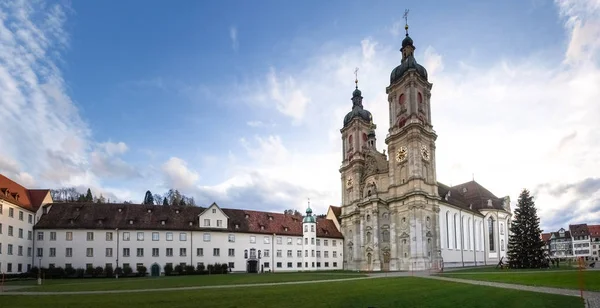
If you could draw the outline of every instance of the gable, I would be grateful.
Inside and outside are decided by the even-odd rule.
[[[221,209],[216,203],[213,203],[200,214],[198,216],[199,222],[199,226],[207,228],[227,229],[229,217]]]

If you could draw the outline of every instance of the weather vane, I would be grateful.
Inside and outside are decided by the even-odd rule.
[[[408,19],[409,9],[405,9],[405,11],[403,17],[405,20],[405,26],[406,34],[408,37]]]
[[[355,68],[354,72],[355,76],[355,79],[356,89],[358,89],[357,85],[358,83],[358,79],[357,75],[358,75],[359,68],[357,68],[359,67]]]

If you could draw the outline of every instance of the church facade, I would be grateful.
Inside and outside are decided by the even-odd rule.
[[[338,217],[340,228],[345,240],[344,268],[352,270],[382,271],[395,270],[438,270],[444,267],[495,264],[505,255],[511,216],[509,197],[499,198],[474,181],[451,187],[436,181],[436,144],[437,134],[433,128],[431,110],[432,84],[428,80],[427,70],[417,62],[414,56],[415,46],[407,33],[402,43],[402,59],[400,65],[392,70],[389,84],[386,88],[389,110],[388,132],[385,139],[389,159],[384,149],[381,153],[376,146],[376,128],[371,113],[364,108],[362,102],[363,98],[357,84],[352,96],[352,109],[345,117],[341,131],[343,156],[341,168],[342,202]]]

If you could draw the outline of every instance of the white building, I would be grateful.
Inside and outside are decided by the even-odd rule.
[[[587,224],[577,224],[575,225],[569,225],[569,229],[572,239],[572,248],[573,256],[576,258],[582,257],[587,261],[592,255],[591,242],[590,231]]]
[[[473,181],[450,187],[437,181],[436,166],[436,144],[437,134],[433,128],[433,116],[431,112],[431,90],[433,86],[428,80],[427,70],[416,62],[414,41],[408,36],[408,26],[401,50],[402,59],[400,64],[391,71],[390,84],[385,88],[390,119],[387,123],[385,141],[390,158],[386,154],[386,150],[380,152],[377,147],[374,119],[369,111],[364,108],[362,93],[358,88],[358,79],[352,95],[352,110],[345,116],[341,130],[342,152],[342,164],[340,168],[342,189],[342,203],[339,224],[347,245],[344,261],[348,269],[366,270],[370,271],[439,269],[444,266],[448,267],[487,264],[496,264],[505,256],[508,239],[508,228],[511,218],[510,199],[506,197],[497,197],[478,183]]]
[[[159,275],[167,264],[184,266],[189,265],[224,263],[236,272],[327,270],[342,269],[343,238],[332,220],[314,217],[309,207],[306,217],[274,213],[222,208],[215,204],[206,208],[126,204],[104,204],[58,203],[45,205],[45,213],[35,227],[36,249],[35,258],[45,267],[70,267],[77,268],[98,267],[130,267],[135,270],[140,265],[145,266],[151,275]]]
[[[35,245],[33,234],[33,227],[36,220],[36,212],[42,204],[48,203],[52,201],[49,190],[43,190],[27,189],[11,180],[0,174],[0,273],[19,273],[28,271],[32,266],[32,258]]]

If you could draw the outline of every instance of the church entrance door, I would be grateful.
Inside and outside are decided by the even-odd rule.
[[[160,266],[156,263],[151,266],[151,276],[160,276]]]
[[[383,258],[382,271],[389,271],[390,256],[388,252],[384,253]]]

